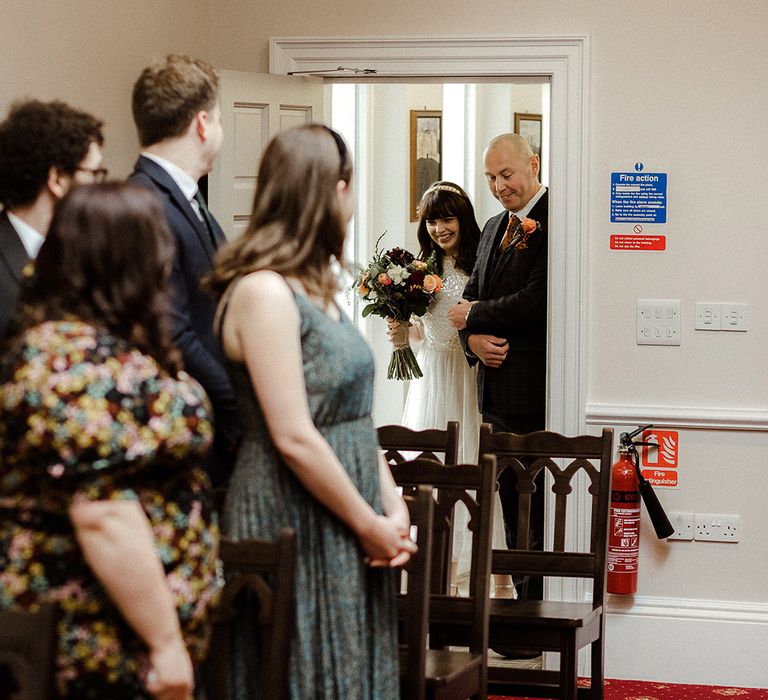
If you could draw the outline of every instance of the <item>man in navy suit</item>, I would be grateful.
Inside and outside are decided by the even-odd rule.
[[[165,59],[146,68],[135,83],[132,98],[132,109],[142,151],[129,180],[142,184],[156,193],[162,202],[167,220],[175,239],[176,250],[171,276],[173,294],[172,313],[173,342],[180,348],[187,371],[203,385],[213,405],[216,424],[215,439],[206,466],[214,486],[224,485],[229,478],[240,430],[233,389],[226,371],[224,359],[213,330],[215,301],[200,288],[200,280],[211,270],[215,252],[224,241],[223,230],[208,211],[197,182],[211,170],[223,140],[218,75],[207,62],[180,55],[169,55]]]
[[[28,100],[14,104],[7,117],[0,125],[0,203],[3,209],[0,215],[0,340],[4,335],[16,310],[24,266],[36,257],[48,230],[55,204],[74,184],[85,184],[104,179],[108,171],[102,167],[103,156],[101,148],[103,144],[102,122],[91,115],[76,109],[61,101],[44,102],[37,100]]]
[[[449,311],[449,317],[457,329],[470,365],[480,362],[478,376],[478,403],[484,422],[490,422],[496,431],[526,433],[545,428],[547,308],[547,256],[548,202],[547,190],[539,182],[539,159],[525,139],[515,134],[502,134],[491,141],[484,153],[485,172],[491,192],[506,210],[488,220],[483,230],[475,266],[463,294],[464,299]],[[508,545],[513,547],[517,534],[517,496],[512,472],[499,475],[499,488]],[[539,484],[532,499],[533,525],[530,534],[532,546],[541,548],[543,534],[543,484]],[[517,582],[520,597],[541,598],[541,579]]]

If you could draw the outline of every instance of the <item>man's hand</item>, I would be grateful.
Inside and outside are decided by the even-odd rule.
[[[499,368],[506,358],[509,349],[508,340],[494,336],[485,334],[473,334],[468,337],[467,342],[469,348],[479,359],[485,366],[493,368]]]
[[[458,330],[462,330],[466,328],[466,319],[470,309],[477,301],[469,301],[465,299],[461,299],[458,303],[449,310],[447,316],[453,325]]]

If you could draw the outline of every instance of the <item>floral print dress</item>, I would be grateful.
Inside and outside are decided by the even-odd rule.
[[[211,408],[201,387],[184,373],[173,379],[151,358],[118,339],[81,321],[49,321],[29,329],[5,356],[0,377],[0,607],[34,608],[39,601],[56,600],[62,612],[58,627],[57,688],[62,698],[145,699],[144,680],[148,667],[146,648],[117,610],[83,558],[67,512],[76,494],[93,500],[134,499],[140,503],[152,527],[156,545],[177,608],[183,635],[194,662],[200,661],[207,649],[207,616],[219,593],[216,572],[219,530],[211,505],[210,485],[199,464],[212,438]]]

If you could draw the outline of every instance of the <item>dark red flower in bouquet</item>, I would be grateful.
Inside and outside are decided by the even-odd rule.
[[[422,270],[412,270],[407,280],[407,289],[409,292],[414,291],[421,292],[423,288],[426,272]]]
[[[414,255],[408,251],[402,248],[396,247],[385,254],[393,264],[400,266],[405,267],[415,259]]]

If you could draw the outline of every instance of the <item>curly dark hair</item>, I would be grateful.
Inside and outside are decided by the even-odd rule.
[[[165,369],[175,376],[181,368],[180,352],[170,342],[170,295],[168,283],[172,262],[174,245],[159,199],[148,190],[136,184],[112,182],[103,184],[84,185],[74,188],[57,204],[48,234],[36,260],[33,274],[22,290],[18,317],[12,335],[6,342],[9,347],[27,329],[45,321],[75,318],[105,330],[152,357]]]
[[[420,246],[419,258],[425,260],[435,251],[439,272],[443,270],[444,251],[432,239],[427,230],[427,220],[457,217],[459,224],[459,240],[456,267],[470,275],[475,263],[481,232],[475,218],[473,206],[466,192],[456,184],[448,181],[439,181],[432,184],[424,193],[418,207],[420,217],[417,232],[417,236]]]
[[[144,69],[134,85],[132,96],[132,111],[141,146],[145,147],[182,135],[197,112],[211,110],[218,100],[219,82],[218,74],[207,62],[179,54],[170,54],[162,61],[156,62]]]
[[[103,145],[102,121],[61,101],[42,102],[36,99],[14,104],[5,120],[0,126],[0,203],[7,208],[31,204],[38,197],[48,178],[50,167],[56,168],[65,174],[72,175],[86,156],[92,143]]]

